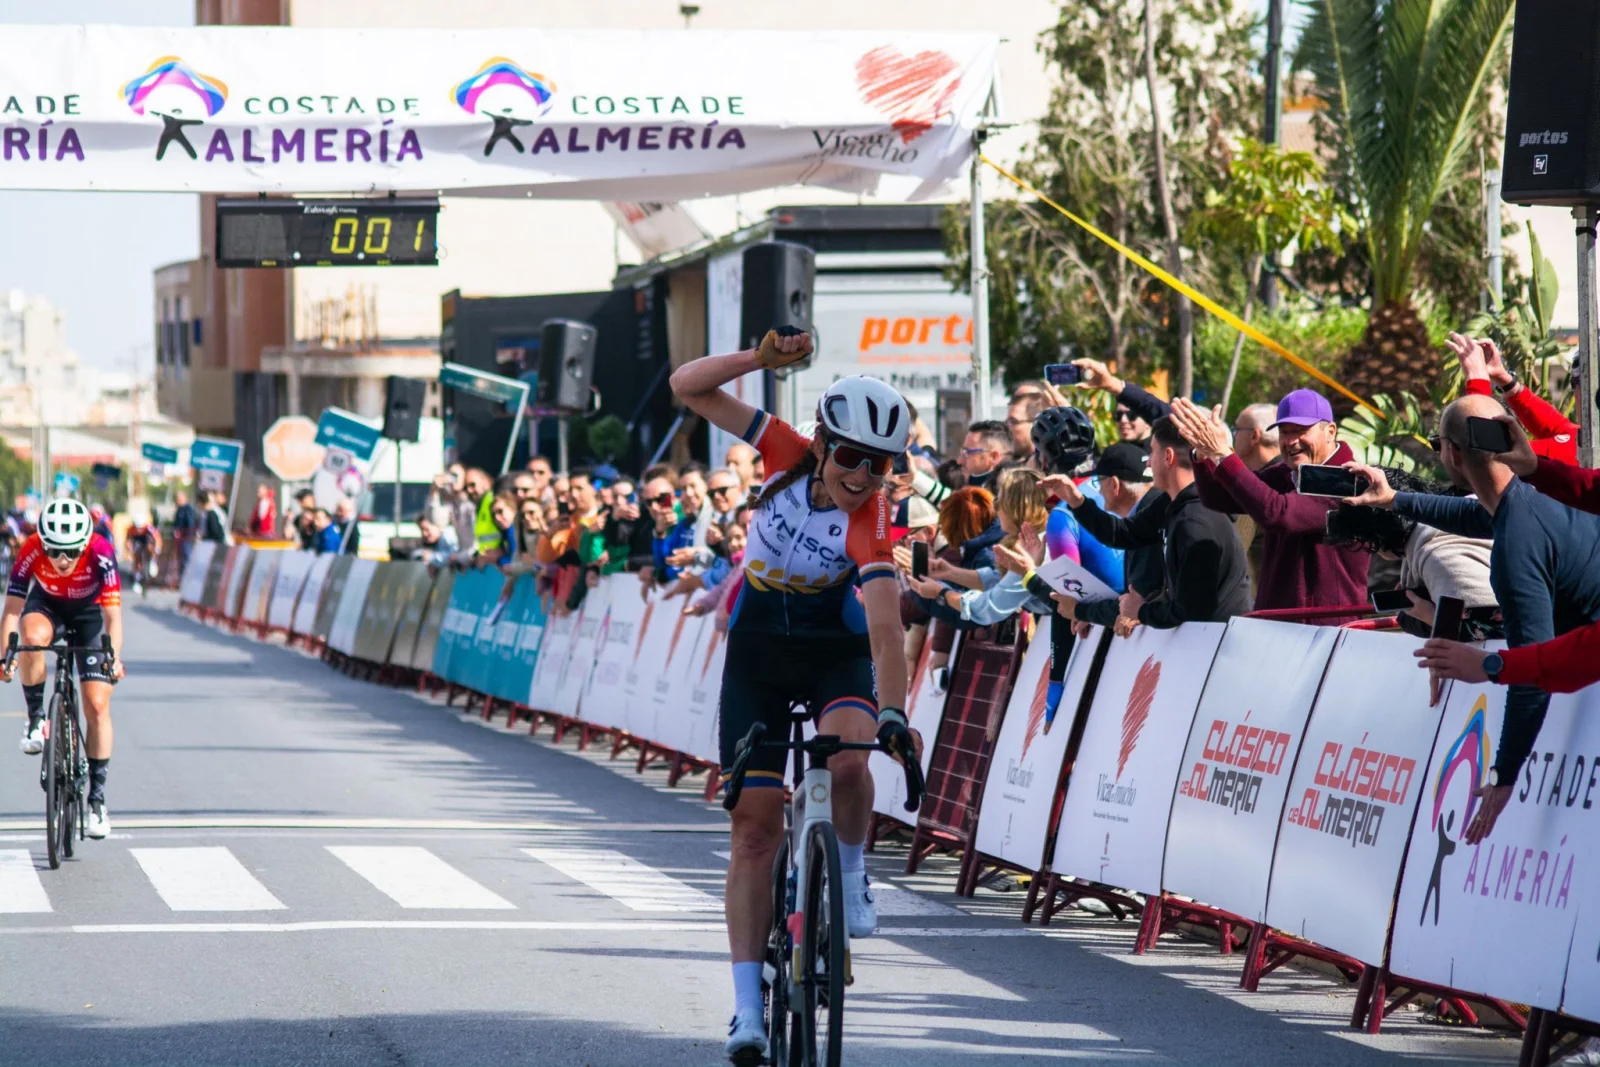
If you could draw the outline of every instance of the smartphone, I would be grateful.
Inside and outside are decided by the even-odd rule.
[[[1374,611],[1381,614],[1391,614],[1408,609],[1411,605],[1407,589],[1401,589],[1373,591],[1369,597]]]
[[[1298,492],[1303,495],[1340,498],[1357,496],[1366,490],[1367,481],[1348,468],[1339,466],[1304,464],[1298,468]]]
[[[919,541],[912,544],[912,566],[911,571],[913,578],[920,580],[927,578],[929,569],[930,547],[928,543]]]
[[[1496,454],[1508,453],[1513,448],[1509,428],[1503,423],[1494,419],[1478,417],[1467,417],[1467,444],[1470,449]]]
[[[1432,636],[1454,641],[1462,640],[1462,626],[1465,616],[1464,602],[1459,597],[1441,596],[1436,601],[1433,626],[1431,632]]]
[[[1069,363],[1052,363],[1046,365],[1044,369],[1045,378],[1048,383],[1055,386],[1076,385],[1082,383],[1082,369]]]

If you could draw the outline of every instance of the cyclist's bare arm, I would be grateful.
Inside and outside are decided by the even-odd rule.
[[[865,582],[860,591],[866,616],[876,676],[879,707],[906,708],[907,677],[898,585],[895,581],[885,579]]]
[[[104,619],[106,632],[110,639],[116,662],[116,673],[119,678],[122,674],[123,616],[120,604],[102,604],[101,609]]]
[[[678,368],[670,378],[674,395],[691,410],[726,432],[742,436],[748,429],[756,417],[756,409],[722,390],[722,386],[746,374],[763,369],[753,349],[736,353],[696,359]]]
[[[20,619],[24,605],[24,598],[18,596],[6,595],[3,613],[0,617],[0,651],[9,646],[13,634],[19,633]],[[7,674],[4,680],[9,681],[12,675]]]

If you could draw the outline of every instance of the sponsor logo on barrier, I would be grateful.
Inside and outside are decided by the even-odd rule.
[[[1298,806],[1288,810],[1286,822],[1348,840],[1353,848],[1357,844],[1376,846],[1387,805],[1404,805],[1416,772],[1415,760],[1364,747],[1369,735],[1364,733],[1360,744],[1347,751],[1339,742],[1327,741],[1319,757],[1313,781],[1318,788],[1307,787]]]
[[[1161,665],[1152,654],[1142,665],[1132,686],[1122,720],[1122,729],[1118,760],[1117,776],[1119,780],[1136,746],[1144,725],[1148,718],[1160,679]]]
[[[1233,809],[1234,814],[1254,813],[1265,776],[1274,776],[1281,773],[1286,755],[1294,741],[1292,733],[1251,726],[1245,721],[1231,727],[1225,720],[1214,720],[1208,730],[1201,761],[1196,762],[1188,778],[1179,783],[1179,794]]]

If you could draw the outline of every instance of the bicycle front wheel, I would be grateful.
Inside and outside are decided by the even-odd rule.
[[[44,751],[45,775],[47,856],[50,869],[59,869],[62,857],[62,837],[60,830],[64,815],[64,798],[69,771],[68,762],[71,757],[62,700],[59,693],[51,697],[46,721],[48,734]]]
[[[795,1005],[797,1029],[802,1032],[806,1067],[839,1067],[842,1056],[844,1001],[848,964],[848,949],[840,859],[834,826],[821,822],[807,832],[807,876],[803,899],[802,941],[800,959],[800,1003]]]
[[[790,1022],[791,1018],[790,989],[790,964],[792,948],[787,925],[788,916],[793,906],[787,890],[790,874],[789,851],[789,836],[786,830],[775,858],[772,878],[773,910],[765,963],[763,969],[767,985],[767,1009],[768,1063],[782,1067],[789,1067],[791,1061]]]

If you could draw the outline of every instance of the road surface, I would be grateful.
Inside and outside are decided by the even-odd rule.
[[[0,689],[0,761],[12,767],[0,780],[0,1063],[122,1067],[622,1065],[718,1065],[732,996],[720,918],[726,819],[690,782],[668,792],[662,774],[635,775],[626,764],[480,723],[435,701],[345,678],[301,653],[210,630],[155,596],[130,612],[126,680],[115,695],[116,750],[107,791],[114,832],[53,872],[46,868],[36,761],[11,747],[22,726],[20,689]],[[1168,937],[1151,956],[1129,956],[1134,924],[1068,912],[1047,931],[1020,925],[1021,893],[981,891],[971,902],[952,897],[953,864],[935,858],[914,878],[901,877],[904,852],[890,849],[868,860],[882,890],[881,937],[855,944],[856,983],[849,994],[846,1063],[1002,1067],[1059,1060],[1129,1064],[1377,1065],[1411,1062],[1514,1063],[1518,1042],[1504,1035],[1450,1029],[1402,1012],[1375,1038],[1348,1031],[1352,992],[1321,975],[1289,970],[1269,977],[1258,995],[1237,991],[1238,963],[1201,944]]]

